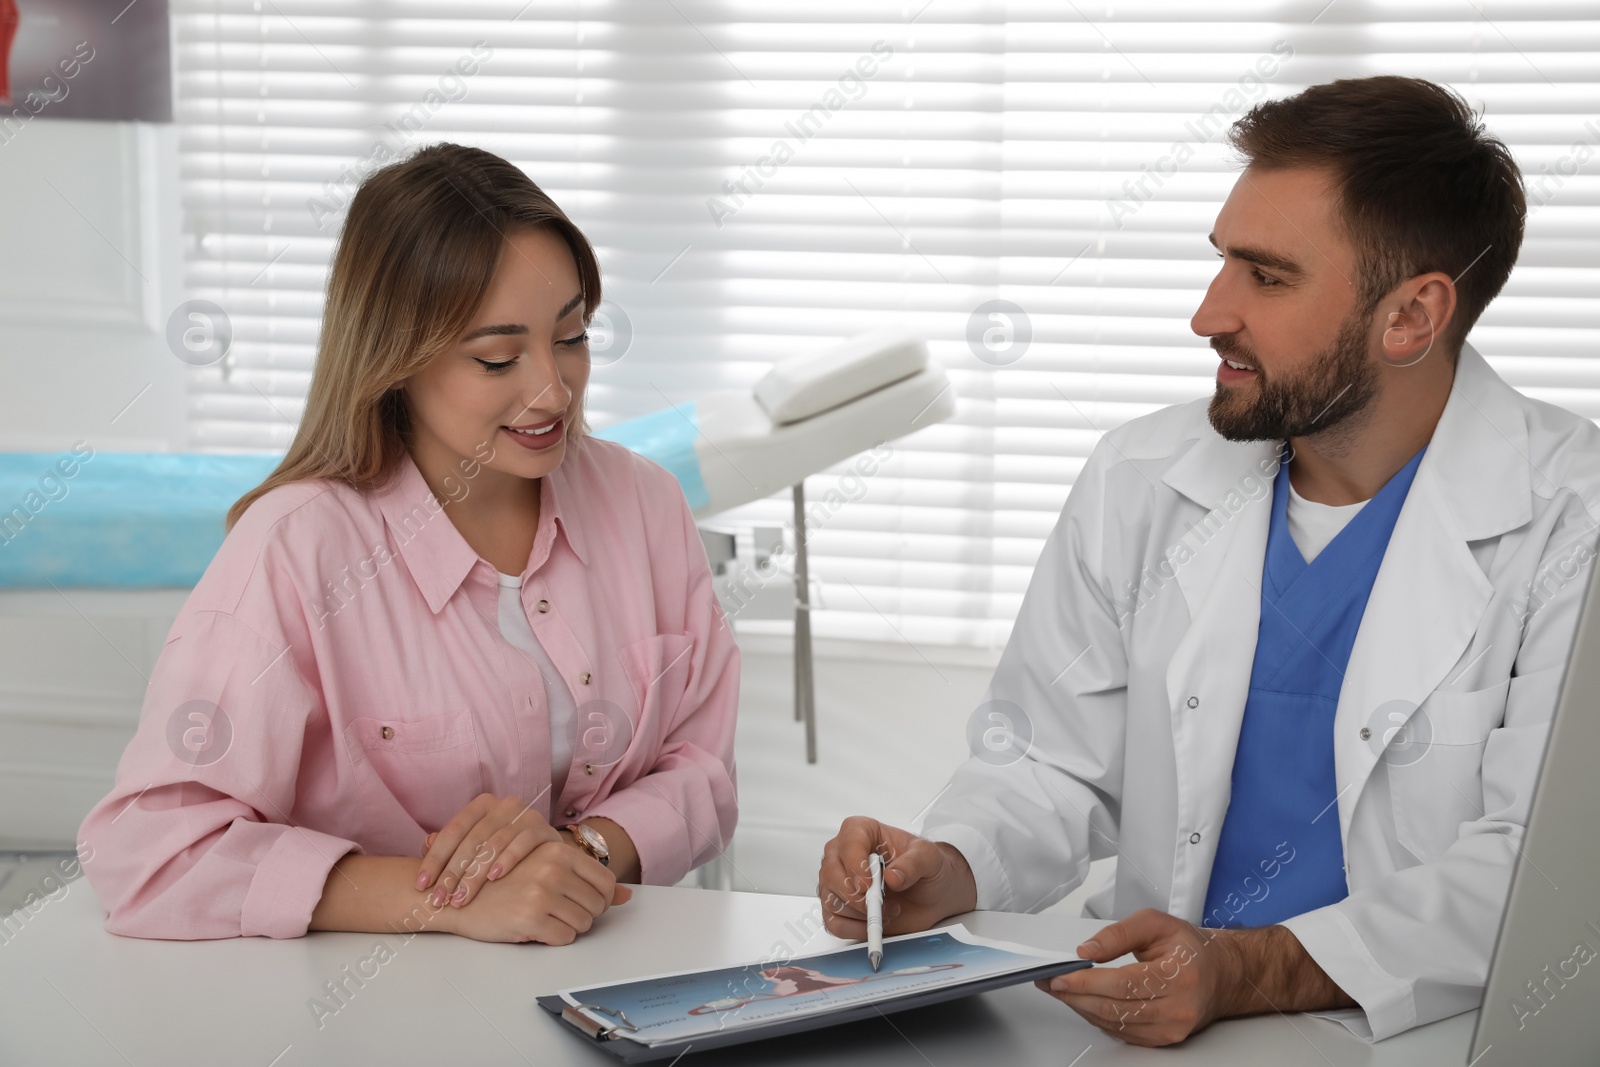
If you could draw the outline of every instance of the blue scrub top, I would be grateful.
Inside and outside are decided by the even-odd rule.
[[[1289,464],[1281,464],[1275,480],[1270,529],[1262,574],[1260,620],[1251,680],[1233,768],[1230,800],[1209,882],[1202,926],[1235,928],[1266,926],[1341,900],[1348,895],[1336,798],[1333,722],[1343,678],[1367,602],[1396,521],[1426,447],[1411,458],[1308,565],[1287,528]]]

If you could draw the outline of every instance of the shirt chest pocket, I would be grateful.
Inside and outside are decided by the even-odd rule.
[[[678,717],[688,685],[694,641],[688,634],[656,634],[623,647],[619,652],[632,691],[629,695],[634,705],[628,712],[626,747],[629,755],[641,754],[645,756],[640,769],[647,770],[654,762],[663,740],[671,731]],[[610,762],[615,762],[623,754],[617,751],[617,738],[612,737]],[[590,731],[580,737],[580,748],[589,748]]]
[[[1482,818],[1482,760],[1489,733],[1502,723],[1510,684],[1508,680],[1486,689],[1466,693],[1438,692],[1431,695],[1412,716],[1405,729],[1411,743],[1386,750],[1384,758],[1389,777],[1397,837],[1401,845],[1424,862],[1436,859],[1459,837],[1460,824]]]
[[[400,808],[421,826],[438,829],[484,789],[479,744],[471,710],[458,710],[414,720],[362,717],[351,720],[344,729],[345,744],[353,762],[358,765],[362,796],[369,813],[380,826],[393,824]]]

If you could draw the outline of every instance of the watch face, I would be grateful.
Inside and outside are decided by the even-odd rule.
[[[608,852],[605,841],[602,835],[592,828],[582,824],[576,824],[574,831],[593,854],[604,863],[608,858]]]

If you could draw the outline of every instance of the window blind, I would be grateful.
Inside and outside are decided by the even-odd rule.
[[[1600,416],[1600,25],[1588,0],[1318,0],[1197,5],[1173,0],[870,3],[862,0],[472,0],[173,0],[188,291],[225,309],[234,334],[227,358],[192,370],[191,444],[206,451],[286,447],[310,380],[329,255],[354,185],[390,153],[439,139],[479,145],[517,162],[563,206],[597,245],[607,283],[589,402],[596,427],[725,388],[749,388],[773,361],[864,331],[894,328],[925,338],[954,381],[958,414],[899,441],[869,475],[844,464],[808,482],[809,498],[839,500],[810,533],[816,632],[839,637],[994,646],[1005,640],[1038,553],[1083,461],[1103,433],[1133,416],[1211,393],[1215,359],[1187,323],[1217,266],[1205,237],[1237,173],[1220,134],[1250,104],[1332,78],[1390,72],[1423,76],[1457,88],[1511,147],[1528,178],[1530,214],[1520,265],[1471,338],[1512,385],[1591,417]],[[738,509],[728,520],[778,525],[790,516],[787,495]]]

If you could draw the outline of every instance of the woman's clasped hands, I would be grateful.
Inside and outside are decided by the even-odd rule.
[[[537,810],[520,799],[482,793],[437,831],[427,836],[416,882],[418,892],[434,889],[427,900],[437,911],[436,921],[451,932],[484,941],[511,942],[536,941],[554,945],[570,944],[611,906],[631,900],[632,889],[618,883],[614,873],[583,850],[568,843]]]

